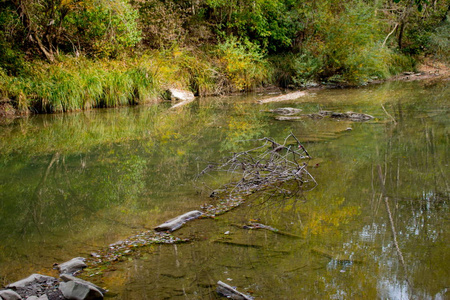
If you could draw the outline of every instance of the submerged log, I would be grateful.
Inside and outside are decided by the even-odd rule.
[[[304,96],[308,94],[304,91],[299,91],[295,92],[270,98],[256,101],[260,104],[268,103],[273,102],[279,102],[283,101],[294,100],[296,99]]]
[[[340,254],[336,254],[330,251],[321,248],[315,247],[310,250],[315,253],[323,256],[338,262],[341,263],[363,263],[364,261],[360,259],[356,259],[349,256]]]
[[[156,231],[167,231],[172,232],[178,229],[182,226],[187,222],[191,220],[199,218],[203,213],[197,210],[194,210],[167,221],[164,223],[160,225],[155,228]]]
[[[216,290],[218,294],[219,294],[229,299],[238,300],[251,300],[255,299],[251,296],[241,293],[231,286],[221,281],[218,281],[217,284],[218,285]]]
[[[294,234],[278,230],[277,228],[274,228],[270,226],[259,223],[256,223],[252,222],[246,225],[242,225],[232,224],[233,225],[243,229],[263,229],[268,230],[276,234],[290,237],[295,238],[301,239],[303,237]]]

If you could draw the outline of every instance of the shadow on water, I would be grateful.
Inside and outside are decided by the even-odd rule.
[[[449,188],[448,184],[449,138],[449,82],[430,85],[415,83],[394,83],[351,90],[323,90],[293,102],[259,105],[254,103],[258,95],[202,100],[178,112],[167,112],[163,106],[136,107],[93,111],[62,115],[37,116],[0,127],[0,276],[3,285],[35,272],[54,274],[51,265],[77,256],[85,256],[112,243],[153,227],[188,210],[198,209],[209,198],[194,182],[195,175],[209,163],[235,152],[251,148],[259,137],[269,136],[281,142],[291,131],[300,139],[313,158],[307,167],[318,183],[316,188],[296,198],[267,200],[263,194],[254,194],[240,207],[216,218],[192,221],[176,232],[176,236],[192,239],[186,244],[147,246],[100,271],[86,270],[84,276],[110,289],[112,299],[216,299],[216,282],[221,280],[259,299],[367,299],[378,298],[401,299],[445,299],[449,297]],[[326,110],[363,112],[375,116],[374,121],[354,122],[346,120],[302,118],[296,121],[277,121],[268,110],[278,107],[301,108],[305,114]],[[243,229],[251,221],[277,228],[278,232],[262,229]]]

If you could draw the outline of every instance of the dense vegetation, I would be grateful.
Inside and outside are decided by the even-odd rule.
[[[444,0],[353,0],[349,1],[327,0],[305,1],[283,0],[173,0],[169,1],[161,0],[0,0],[0,104],[7,102],[16,110],[25,112],[31,109],[41,112],[64,111],[149,102],[157,98],[167,86],[176,86],[190,89],[199,95],[218,94],[234,91],[241,91],[272,83],[285,87],[300,87],[319,82],[359,85],[375,78],[384,78],[405,70],[413,70],[418,56],[431,55],[441,60],[449,60],[450,5]]]

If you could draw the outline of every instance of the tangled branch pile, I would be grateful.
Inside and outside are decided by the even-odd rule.
[[[235,153],[221,163],[215,164],[210,164],[198,175],[218,176],[219,172],[225,172],[230,179],[228,183],[223,185],[219,189],[214,189],[210,196],[228,199],[241,199],[242,196],[264,191],[270,195],[281,194],[288,196],[292,196],[297,194],[302,191],[314,188],[317,184],[314,178],[307,170],[307,164],[300,161],[311,158],[308,152],[296,137],[292,133],[286,137],[282,145],[267,137],[258,140],[264,143],[260,146],[243,152]]]

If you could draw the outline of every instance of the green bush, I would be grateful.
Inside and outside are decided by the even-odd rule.
[[[257,45],[245,40],[241,41],[234,36],[230,36],[223,42],[218,44],[217,51],[218,58],[221,64],[221,68],[225,73],[233,89],[238,91],[249,90],[254,87],[262,84],[270,78],[266,60],[258,45]]]
[[[450,18],[448,14],[445,19],[440,26],[435,29],[430,35],[429,48],[428,52],[435,57],[440,60],[450,63]]]

